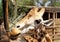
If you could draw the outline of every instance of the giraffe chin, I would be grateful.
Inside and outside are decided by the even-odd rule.
[[[16,28],[12,28],[11,32],[10,33],[10,39],[12,40],[16,40],[20,34],[20,30],[19,30]]]
[[[12,40],[16,40],[20,34],[21,33],[15,35],[11,35],[10,38]]]

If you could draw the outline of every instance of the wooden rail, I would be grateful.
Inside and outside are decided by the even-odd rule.
[[[46,8],[46,12],[60,12],[60,7],[45,7],[43,8]],[[30,8],[37,7],[35,6],[22,6],[20,7],[25,7]],[[38,7],[38,8],[42,8],[42,7]]]

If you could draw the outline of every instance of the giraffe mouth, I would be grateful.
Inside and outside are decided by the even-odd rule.
[[[20,34],[21,33],[14,35],[12,35],[10,36],[11,40],[16,40]]]

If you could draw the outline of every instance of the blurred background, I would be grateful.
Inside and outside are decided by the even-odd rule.
[[[27,12],[28,10],[29,9],[24,6],[35,6],[42,7],[40,6],[49,7],[47,6],[51,7],[49,6],[54,7],[59,7],[60,6],[59,3],[60,5],[60,0],[9,0],[9,16],[12,17],[13,15],[14,20],[17,16],[17,15],[21,14],[19,13],[20,11],[24,11]],[[3,13],[2,4],[2,0],[0,0],[0,18],[3,18]],[[18,10],[21,9],[23,10]],[[17,12],[17,11],[18,11],[19,12]],[[23,13],[24,13],[25,12],[23,12]],[[15,15],[14,16],[14,14],[15,14]]]

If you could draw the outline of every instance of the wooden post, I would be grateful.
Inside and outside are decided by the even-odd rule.
[[[49,13],[48,16],[49,14],[48,18],[50,19],[50,11]]]
[[[8,37],[8,41],[6,42],[10,42],[9,35],[8,31],[9,33],[9,28],[8,19],[8,0],[2,0],[3,5],[3,9],[4,17],[4,25],[6,32],[6,36]]]
[[[53,27],[55,27],[55,16],[55,12],[53,12],[53,18],[54,24],[53,22]],[[55,28],[53,30],[53,35],[55,35]],[[53,37],[54,39],[54,36]],[[53,39],[53,41],[54,41],[54,40]]]
[[[7,32],[9,31],[9,27],[8,18],[8,0],[3,0],[2,3],[3,1],[3,6],[4,18],[4,26]]]
[[[55,11],[53,14],[54,26],[55,28]]]
[[[57,11],[56,13],[56,20],[57,18]]]

